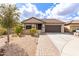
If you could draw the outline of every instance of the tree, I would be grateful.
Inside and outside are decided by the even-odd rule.
[[[10,39],[9,34],[10,36],[10,30],[15,26],[16,26],[17,23],[19,19],[19,13],[17,7],[16,9],[16,5],[12,4],[14,5],[10,4],[2,4],[0,5],[0,9],[1,21],[1,26],[7,29],[7,43],[9,44]]]

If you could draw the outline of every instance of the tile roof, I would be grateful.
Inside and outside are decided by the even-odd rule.
[[[40,19],[33,17],[30,18],[25,20],[24,19],[23,23],[50,23],[48,24],[52,23],[55,24],[53,23],[59,24],[63,23],[64,25],[64,22],[60,20],[56,19]]]
[[[57,23],[55,24],[61,23],[65,23],[63,21],[56,19],[47,19],[42,21],[45,21],[43,22],[50,23],[54,23],[52,24]]]
[[[30,18],[25,20],[21,23],[42,23],[45,22],[37,18],[33,17]]]
[[[72,23],[79,23],[79,20],[73,20]]]
[[[71,24],[75,24],[73,23],[78,24],[79,22],[79,20],[72,20],[67,22],[66,21],[66,25]]]

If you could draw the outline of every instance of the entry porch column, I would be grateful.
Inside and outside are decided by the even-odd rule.
[[[62,24],[61,27],[61,33],[64,33],[64,24]]]
[[[45,24],[42,24],[42,32],[45,32]]]

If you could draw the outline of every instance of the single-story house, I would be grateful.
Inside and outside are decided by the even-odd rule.
[[[79,20],[73,20],[71,21],[70,21],[65,24],[65,28],[66,28],[70,31],[68,32],[73,32],[75,30],[79,29]]]
[[[25,30],[28,31],[28,29],[31,29],[33,27],[37,29],[38,29],[39,32],[59,32],[64,33],[64,22],[60,20],[56,19],[39,19],[34,17],[30,17],[32,18],[27,19],[22,22],[24,25]]]

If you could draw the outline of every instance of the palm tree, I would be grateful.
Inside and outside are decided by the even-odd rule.
[[[16,5],[12,4],[14,5],[10,4],[2,4],[0,5],[0,9],[1,21],[1,26],[7,29],[7,43],[9,44],[10,39],[9,34],[10,36],[10,31],[17,23],[19,19],[19,13],[17,7],[16,9]]]

